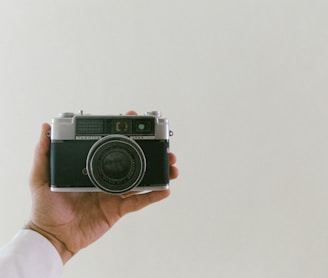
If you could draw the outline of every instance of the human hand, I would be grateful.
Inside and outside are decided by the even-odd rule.
[[[31,174],[30,184],[32,199],[32,214],[31,219],[26,228],[33,230],[41,234],[49,240],[55,247],[58,251],[64,264],[81,249],[86,247],[98,239],[105,233],[122,217],[128,213],[136,211],[161,200],[169,196],[170,190],[154,191],[142,194],[133,192],[121,195],[112,195],[101,192],[93,193],[78,192],[62,193],[50,191],[49,166],[49,158],[50,140],[46,134],[50,129],[49,124],[43,124],[40,138],[35,153],[34,162]],[[178,170],[174,165],[176,161],[176,156],[170,152],[170,179],[175,179],[178,175]],[[127,113],[132,115],[136,113],[131,111]]]

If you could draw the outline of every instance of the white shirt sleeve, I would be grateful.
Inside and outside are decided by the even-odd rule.
[[[29,230],[22,230],[16,234],[16,235],[13,239],[0,249],[0,277],[3,278],[58,278],[62,277],[64,267],[61,259],[55,247],[45,238],[36,232]]]

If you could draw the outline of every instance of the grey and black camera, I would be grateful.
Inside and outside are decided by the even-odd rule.
[[[169,188],[169,138],[172,134],[166,118],[161,117],[160,112],[150,112],[143,115],[121,115],[115,116],[85,115],[81,112],[80,114],[68,113],[63,113],[52,120],[51,134],[50,163],[51,191],[62,192],[94,192],[102,191],[113,194],[122,194],[129,191],[164,190]]]

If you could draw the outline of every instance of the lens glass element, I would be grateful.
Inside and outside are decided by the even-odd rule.
[[[106,155],[102,161],[102,167],[103,173],[107,176],[112,178],[113,179],[121,179],[127,176],[128,176],[131,166],[132,163],[131,158],[128,154],[122,151],[114,150],[113,151],[106,153]]]

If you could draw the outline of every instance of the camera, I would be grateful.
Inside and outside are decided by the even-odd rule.
[[[158,110],[140,115],[94,115],[67,113],[62,113],[57,117],[52,119],[50,136],[51,140],[50,153],[50,190],[56,192],[106,192],[112,194],[121,194],[131,191],[141,191],[164,190],[169,188],[169,137],[174,134],[169,129],[168,119],[162,117]]]

